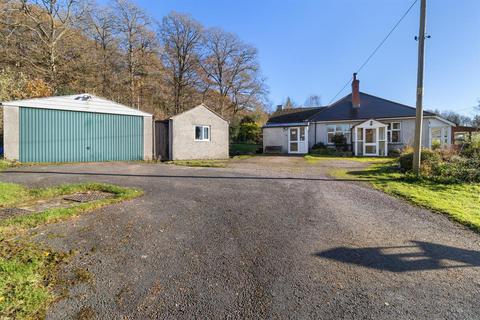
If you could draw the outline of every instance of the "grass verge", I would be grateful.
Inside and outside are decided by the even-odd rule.
[[[175,165],[191,167],[211,167],[222,168],[226,167],[226,161],[228,160],[174,160],[176,161],[171,161],[167,162]]]
[[[399,171],[395,161],[391,161],[386,163],[376,163],[365,169],[351,171],[353,170],[338,169],[331,172],[332,176],[343,178],[367,181],[375,188],[389,194],[405,199],[414,204],[428,209],[448,215],[451,219],[480,232],[480,184],[465,183],[453,184],[444,184],[422,179],[411,178],[406,176]]]
[[[391,162],[393,158],[385,157],[341,157],[322,155],[312,155],[308,154],[304,156],[305,160],[309,163],[316,163],[320,161],[329,161],[333,160],[348,161],[352,161],[364,163],[386,163]]]
[[[2,171],[9,168],[19,166],[21,165],[21,163],[14,161],[10,161],[2,159],[0,159],[0,171]]]
[[[55,298],[53,291],[56,281],[56,271],[59,265],[68,258],[68,254],[55,252],[44,246],[30,240],[26,232],[30,228],[44,224],[58,222],[91,210],[122,201],[138,197],[143,193],[139,190],[98,183],[65,185],[55,187],[38,189],[28,189],[20,185],[1,183],[0,188],[0,205],[6,207],[41,199],[46,199],[65,194],[95,190],[114,193],[114,197],[77,205],[73,207],[51,209],[38,213],[6,219],[0,221],[0,319],[34,319],[43,317],[48,306]],[[12,192],[18,192],[15,200],[11,196]]]
[[[242,160],[249,159],[255,157],[255,155],[250,155],[247,154],[243,155],[237,155],[232,157],[232,159],[237,160]]]

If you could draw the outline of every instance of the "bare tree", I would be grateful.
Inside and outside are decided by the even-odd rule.
[[[11,9],[21,13],[17,20],[11,21],[12,26],[22,28],[31,32],[40,43],[46,54],[44,58],[39,61],[46,62],[46,71],[49,82],[56,93],[58,86],[58,68],[59,44],[62,39],[78,20],[82,15],[84,7],[76,0],[21,0],[15,3]],[[43,66],[32,62],[37,68]]]
[[[456,125],[465,126],[470,126],[472,123],[472,119],[468,116],[463,115],[451,110],[441,111],[437,109],[432,111],[434,113],[456,124]]]
[[[265,85],[265,80],[262,78],[253,78],[248,75],[248,73],[243,73],[234,83],[231,96],[231,106],[232,116],[235,117],[239,112],[244,111],[252,111],[258,109],[263,106],[267,103],[267,95],[268,91]]]
[[[239,111],[246,108],[264,92],[263,80],[259,76],[259,66],[257,60],[257,50],[254,48],[244,43],[234,35],[217,28],[208,30],[205,34],[203,45],[204,49],[203,55],[201,63],[201,67],[207,78],[208,87],[218,91],[218,96],[217,107],[223,114],[229,107],[234,115]]]
[[[473,127],[480,128],[480,115],[475,115],[472,120],[472,125]]]
[[[256,49],[244,43],[234,35],[215,28],[205,33],[200,24],[187,15],[172,13],[165,17],[155,31],[147,14],[129,0],[113,0],[104,6],[95,4],[93,0],[0,0],[0,70],[7,70],[10,74],[22,74],[24,86],[14,85],[25,98],[51,93],[64,94],[83,92],[100,93],[104,96],[164,116],[180,112],[203,100],[227,116],[244,115],[265,106],[266,86],[260,75]],[[157,45],[160,39],[162,46]]]
[[[183,97],[186,91],[197,83],[198,59],[198,50],[202,34],[202,26],[189,16],[177,13],[171,13],[163,18],[159,32],[159,37],[163,45],[162,61],[165,67],[167,77],[166,81],[171,86],[173,93],[173,108],[172,113],[178,113],[184,110]]]
[[[310,107],[320,107],[321,105],[321,96],[319,95],[313,94],[308,97],[305,102],[305,106]]]
[[[117,27],[118,23],[115,19],[115,15],[110,7],[99,7],[95,6],[89,8],[84,24],[84,31],[86,35],[94,41],[99,56],[99,60],[94,62],[99,66],[100,80],[100,91],[103,96],[110,96],[112,89],[112,80],[115,72],[115,68],[118,64],[115,59],[119,57],[118,50],[118,32]]]
[[[121,37],[121,46],[125,52],[128,77],[129,90],[130,94],[129,101],[130,104],[139,106],[140,95],[136,95],[138,87],[141,87],[142,79],[145,75],[145,68],[147,64],[147,56],[151,55],[155,45],[154,43],[155,39],[154,35],[150,30],[150,20],[146,14],[138,7],[128,0],[115,0],[115,8],[118,20],[117,28]]]
[[[284,103],[283,104],[283,109],[291,109],[296,107],[296,104],[288,95]]]

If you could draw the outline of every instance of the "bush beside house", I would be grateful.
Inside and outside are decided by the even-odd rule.
[[[471,143],[464,145],[460,150],[450,149],[434,149],[436,150],[423,149],[421,159],[422,164],[421,169],[421,175],[426,178],[443,183],[480,182],[480,137],[473,139]],[[412,171],[413,151],[410,149],[404,152],[400,157],[399,162],[401,170],[408,173]]]
[[[347,143],[347,137],[342,134],[335,134],[332,139],[333,146],[328,146],[321,142],[316,144],[312,146],[310,153],[314,155],[332,156],[339,157],[348,157],[352,156],[351,145]]]
[[[230,154],[234,155],[253,154],[262,152],[262,147],[261,143],[262,139],[262,133],[261,126],[257,123],[253,117],[249,116],[245,116],[241,120],[237,126],[232,126],[230,133],[231,140],[230,149]]]

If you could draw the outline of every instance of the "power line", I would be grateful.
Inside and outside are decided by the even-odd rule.
[[[418,1],[419,0],[414,0],[414,1],[401,17],[395,24],[385,37],[362,64],[361,65],[355,73],[359,73],[368,63],[388,39],[395,30],[412,9]],[[341,89],[331,100],[328,104],[329,106],[348,85],[351,81],[352,81],[353,77],[350,77],[349,79]]]

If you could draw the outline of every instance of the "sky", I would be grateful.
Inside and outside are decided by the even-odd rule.
[[[299,105],[304,104],[307,97],[313,94],[321,95],[323,105],[327,105],[387,34],[415,0],[231,0],[133,0],[157,20],[172,11],[189,14],[206,27],[218,27],[238,35],[243,41],[256,47],[259,51],[259,62],[269,90],[269,99],[273,105],[282,104],[288,95]],[[425,84],[424,108],[428,109],[451,110],[470,116],[475,114],[474,107],[480,98],[480,0],[427,0],[427,33],[432,36],[426,43]],[[409,105],[415,106],[417,59],[417,42],[413,39],[418,32],[420,0],[414,7],[383,46],[358,75],[361,91]],[[352,89],[348,86],[336,99],[349,93]]]

